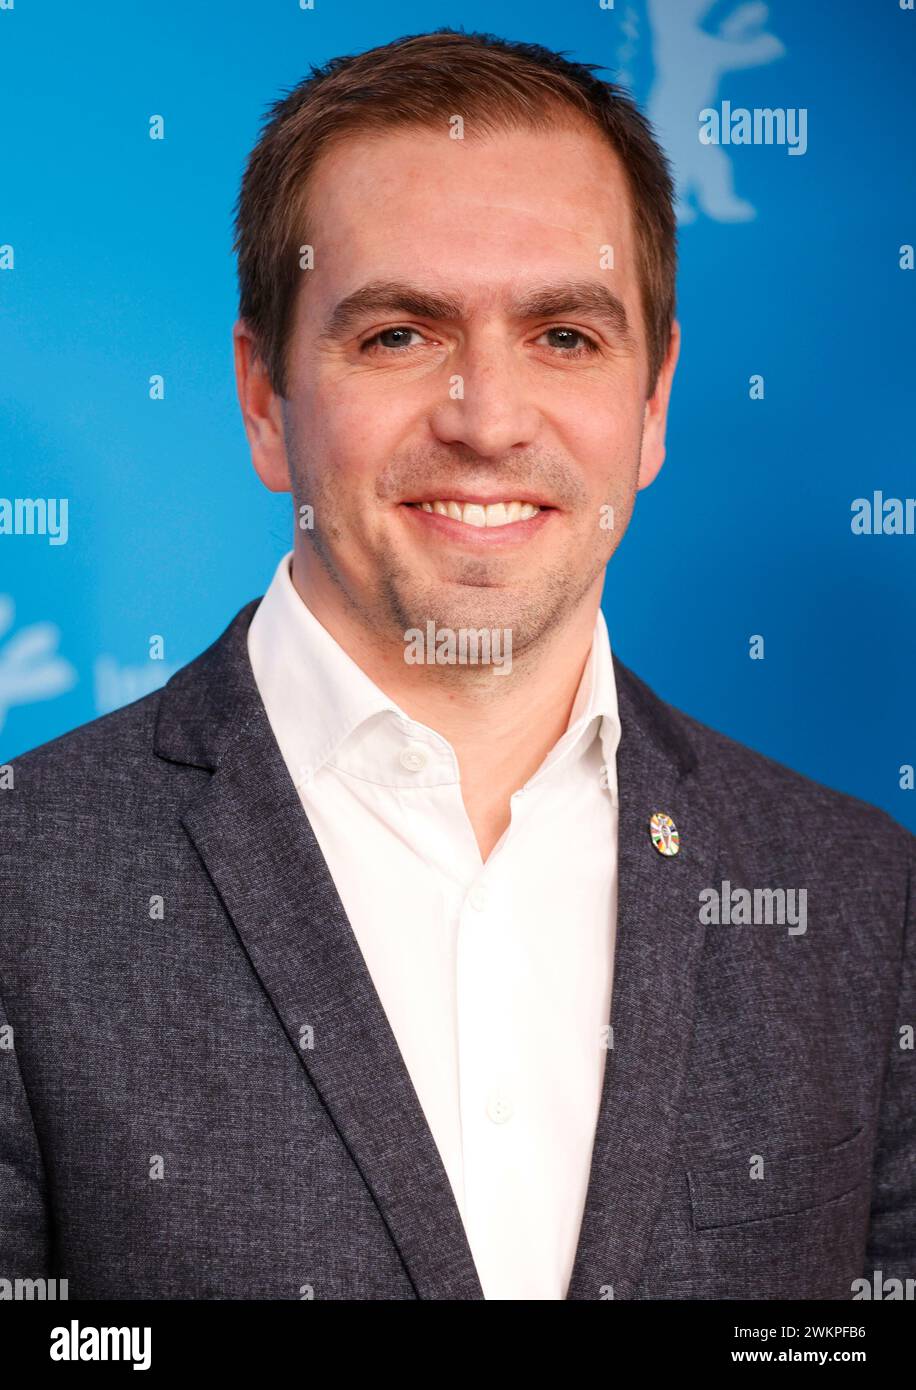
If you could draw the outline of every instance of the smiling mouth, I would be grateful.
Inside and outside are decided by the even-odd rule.
[[[543,511],[553,510],[525,501],[509,500],[486,504],[453,500],[437,500],[433,501],[410,502],[405,505],[425,512],[441,516],[480,529],[496,528],[530,520]]]

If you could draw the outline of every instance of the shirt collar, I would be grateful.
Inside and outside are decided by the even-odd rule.
[[[274,577],[251,622],[248,637],[248,649],[257,685],[295,786],[307,783],[326,762],[330,761],[353,732],[386,713],[402,720],[407,718],[398,706],[372,681],[316,619],[293,585],[290,571],[291,551],[278,564]]]
[[[385,785],[413,788],[460,781],[457,760],[447,739],[411,718],[365,674],[314,616],[293,585],[290,570],[291,550],[279,562],[271,583],[249,624],[248,650],[259,692],[291,777],[298,790],[309,783],[326,763],[350,775]],[[599,732],[605,777],[613,802],[617,798],[616,751],[621,733],[609,636],[603,614],[599,609],[591,649],[578,689],[568,726],[528,785],[533,786],[561,761],[584,755]],[[419,770],[400,761],[406,748],[419,748],[427,763]]]
[[[616,754],[621,730],[609,632],[603,612],[599,607],[591,648],[575,698],[567,729],[547,756],[529,785],[533,785],[562,759],[585,756],[597,733],[600,738],[603,772],[611,800],[617,804]]]

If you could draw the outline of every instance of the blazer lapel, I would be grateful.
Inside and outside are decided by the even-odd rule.
[[[245,607],[214,646],[174,677],[163,693],[155,745],[161,756],[212,769],[212,777],[182,818],[286,1033],[374,1199],[394,1241],[418,1296],[425,1299],[483,1299],[483,1294],[450,1184],[398,1047],[329,872],[281,756],[255,684],[245,641],[257,600]]]
[[[567,1299],[634,1298],[668,1170],[692,1034],[694,982],[705,934],[699,919],[699,890],[716,883],[717,830],[693,785],[691,747],[675,734],[662,702],[615,658],[621,734],[617,760],[619,798],[618,915],[611,1017],[613,1047],[609,1049],[582,1227]],[[673,817],[680,835],[680,852],[668,858],[656,851],[649,834],[649,818],[657,810]]]

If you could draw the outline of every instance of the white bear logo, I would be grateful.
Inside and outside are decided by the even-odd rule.
[[[72,688],[78,678],[75,668],[57,653],[61,631],[51,622],[42,622],[27,626],[0,644],[0,730],[4,725],[7,712],[13,706],[54,697]],[[12,628],[14,616],[13,600],[7,595],[0,594],[0,639]]]
[[[720,222],[749,221],[757,215],[754,206],[736,195],[730,157],[719,145],[702,145],[698,139],[698,113],[713,103],[722,73],[770,63],[784,55],[785,47],[774,34],[762,31],[768,17],[768,6],[758,0],[740,5],[723,21],[714,35],[699,27],[716,0],[646,0],[654,38],[655,78],[648,102],[648,114],[659,139],[671,159],[677,183],[677,217],[681,225],[695,221],[697,213],[690,200],[695,197],[700,209],[709,217]]]

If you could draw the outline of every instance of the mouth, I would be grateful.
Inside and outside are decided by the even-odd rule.
[[[542,526],[556,509],[542,501],[525,498],[446,498],[409,501],[402,505],[420,521],[445,535],[480,543],[527,538]]]

